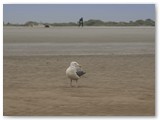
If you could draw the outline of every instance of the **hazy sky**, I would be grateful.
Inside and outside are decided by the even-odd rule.
[[[106,21],[127,21],[141,19],[145,19],[149,18],[155,20],[155,5],[153,4],[4,4],[3,7],[3,20],[6,24],[6,22],[17,23],[24,23],[28,21],[47,22],[53,23],[56,22],[77,22],[80,17],[83,17],[85,22],[85,20],[94,19],[98,19]]]

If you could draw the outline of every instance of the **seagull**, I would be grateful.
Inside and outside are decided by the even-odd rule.
[[[87,72],[84,72],[82,68],[81,69],[81,65],[74,61],[73,60],[70,64],[70,65],[66,70],[66,75],[70,80],[70,85],[72,88],[72,80],[76,80],[76,87],[78,87],[78,84],[77,83],[79,78]]]

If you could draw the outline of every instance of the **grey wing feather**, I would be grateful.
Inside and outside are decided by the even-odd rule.
[[[79,77],[85,74],[87,72],[82,71],[78,71],[76,72]]]

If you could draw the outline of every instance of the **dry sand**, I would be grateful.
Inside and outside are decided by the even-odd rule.
[[[76,33],[72,37],[66,33],[67,29],[58,28],[54,31],[64,31],[59,34],[53,34],[53,29],[44,29],[49,32],[43,33],[43,34],[47,42],[44,42],[40,31],[44,31],[42,28],[38,29],[39,32],[31,34],[29,31],[36,31],[36,28],[4,28],[4,115],[112,115],[147,115],[155,116],[155,67],[154,42],[154,28],[122,28],[124,29],[116,28],[100,28],[100,30],[95,28],[89,29],[68,28],[68,31]],[[63,55],[57,55],[52,51],[47,55],[48,51],[39,54],[31,48],[33,50],[25,54],[23,54],[21,46],[17,46],[10,50],[7,45],[24,44],[22,45],[29,44],[50,43],[54,44],[57,43],[61,44],[68,43],[72,44],[75,37],[82,38],[76,41],[79,43],[90,43],[91,45],[95,43],[120,43],[128,44],[129,42],[133,43],[133,47],[139,42],[143,47],[139,50],[127,48],[131,52],[123,51],[123,55],[115,51],[116,47],[110,50],[109,54],[105,54],[108,49],[107,47],[101,51],[103,54],[99,55],[96,53],[89,54],[89,53],[81,55],[85,51],[76,51],[75,54],[67,55],[67,52]],[[87,73],[78,82],[79,86],[78,88],[69,86],[69,81],[65,75],[65,71],[69,64],[72,60],[79,62]],[[111,38],[115,38],[113,42],[109,39],[105,40],[106,37]],[[93,37],[90,37],[91,31],[94,32]],[[83,31],[83,35],[80,35],[79,30]],[[24,32],[21,36],[19,29]],[[68,37],[71,39],[63,39],[63,37]],[[117,49],[122,49],[119,45]],[[109,36],[108,32],[113,34]],[[127,37],[121,35],[127,34]],[[92,49],[87,49],[88,51],[92,51]],[[52,37],[54,41],[50,41]],[[83,39],[87,38],[87,42]],[[99,42],[95,40],[99,38]],[[56,49],[59,53],[59,48]],[[12,55],[12,50],[15,51]],[[55,40],[54,35],[57,36]],[[146,47],[149,43],[148,49]],[[118,39],[122,37],[122,40]],[[18,51],[14,50],[18,48]],[[31,52],[35,52],[33,55]]]

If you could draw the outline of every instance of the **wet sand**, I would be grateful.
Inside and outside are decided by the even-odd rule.
[[[42,28],[33,28],[27,27],[13,28],[15,27],[10,28],[6,27],[4,30],[4,54],[11,56],[20,56],[48,55],[106,55],[119,54],[117,55],[126,54],[154,54],[155,49],[154,44],[155,35],[154,37],[155,32],[154,27],[96,27],[74,28],[76,27],[71,28],[65,27],[67,28],[48,28],[50,29]]]
[[[155,116],[155,56],[154,52],[155,48],[154,45],[155,41],[154,32],[154,28],[123,28],[121,31],[120,28],[86,28],[82,29],[76,28],[63,28],[51,29],[39,28],[36,32],[36,28],[4,28],[4,105],[4,115],[58,115],[107,115],[111,116],[118,115],[122,116],[126,115]],[[78,82],[79,86],[78,88],[69,86],[69,81],[65,75],[65,71],[69,64],[72,60],[79,62],[87,73]],[[71,52],[61,52],[60,47],[54,48],[58,44],[61,46],[68,44],[69,47],[76,43],[80,43],[79,48],[70,49],[67,47],[63,49]],[[100,44],[99,49],[95,52],[93,52],[92,45],[96,45],[96,43]],[[57,32],[57,34],[52,34],[53,30]],[[132,49],[136,46],[140,46],[136,49]],[[70,36],[73,31],[74,35]],[[116,43],[117,47],[113,47]],[[24,47],[28,45],[28,49]],[[83,52],[84,48],[87,52]],[[19,34],[21,30],[22,34]],[[93,36],[89,36],[93,33]],[[45,42],[42,36],[44,36]],[[13,47],[9,47],[10,44]],[[47,50],[47,46],[50,46]],[[72,50],[75,50],[74,54]]]

